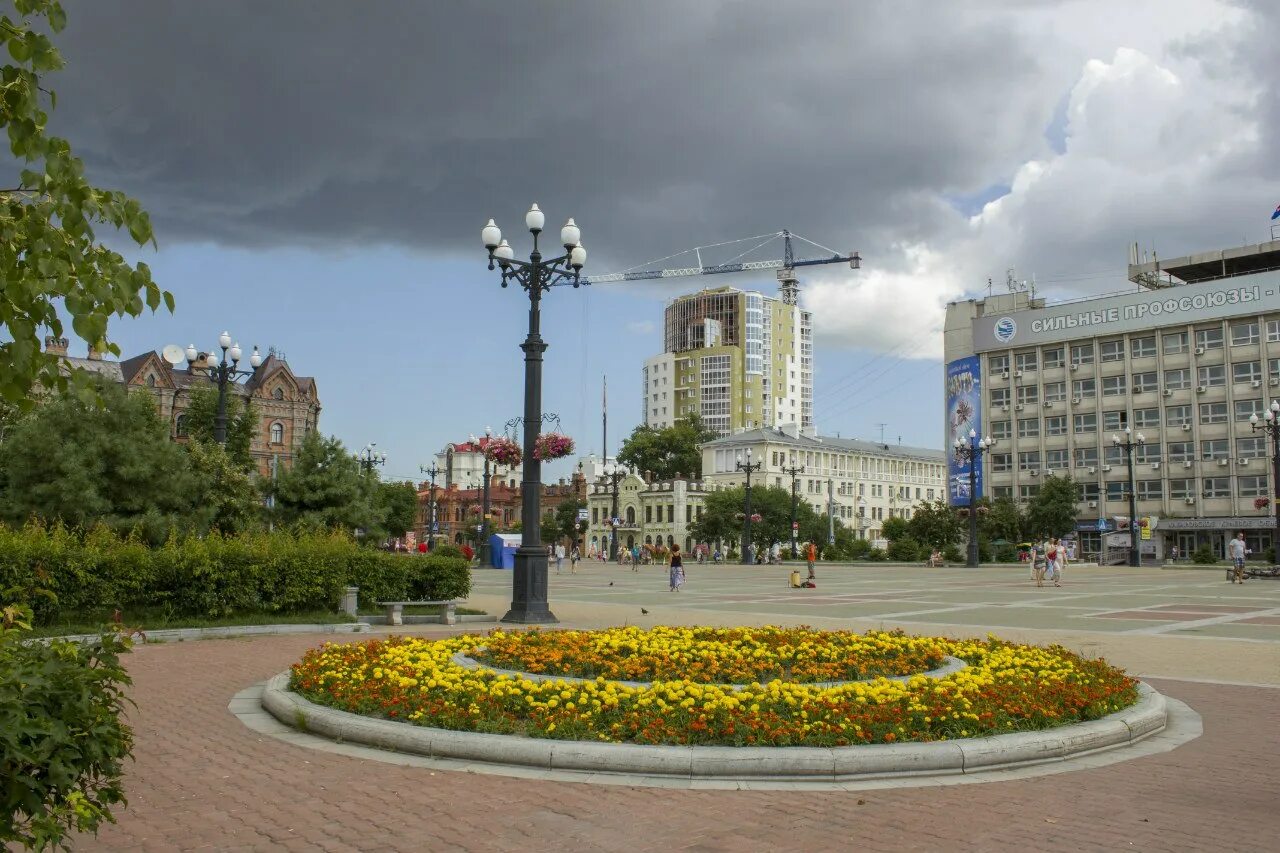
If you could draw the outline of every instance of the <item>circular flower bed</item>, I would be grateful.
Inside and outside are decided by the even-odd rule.
[[[492,632],[472,656],[479,663],[502,669],[540,674],[615,680],[745,684],[778,680],[799,683],[846,681],[920,673],[940,667],[946,654],[933,638],[909,637],[900,633],[872,632],[861,635],[846,631],[820,632],[772,627],[760,628],[658,627],[647,630],[633,627],[594,631],[560,631]]]
[[[396,638],[344,645],[329,644],[309,652],[292,670],[291,688],[316,703],[360,714],[390,718],[438,728],[565,739],[660,744],[822,746],[940,740],[1039,729],[1100,718],[1137,701],[1136,682],[1101,660],[1084,659],[1058,646],[1046,648],[1010,644],[991,636],[985,641],[909,637],[901,634],[864,634],[862,643],[898,645],[904,658],[931,648],[966,661],[969,667],[945,678],[914,677],[903,683],[887,680],[826,686],[778,680],[730,688],[688,678],[661,680],[634,688],[600,677],[591,682],[535,681],[457,665],[450,659],[457,651],[472,655],[478,647],[535,648],[546,632],[511,635],[498,630],[488,637],[464,636],[439,640]],[[649,647],[661,647],[658,637],[686,631],[714,639],[716,629],[666,629],[558,633],[591,637],[578,643],[619,641],[616,656],[600,654],[601,661],[624,659],[626,638],[638,634]],[[756,642],[750,655],[769,658],[771,646],[759,643],[759,637],[794,635],[790,647],[843,635],[801,631],[725,629],[726,636],[742,630]],[[807,664],[806,657],[795,655],[772,662],[774,672]],[[723,671],[732,671],[733,656],[724,655]],[[857,635],[849,634],[848,647],[857,646]]]

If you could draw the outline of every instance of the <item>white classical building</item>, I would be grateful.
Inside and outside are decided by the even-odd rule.
[[[692,552],[695,543],[690,529],[694,521],[702,518],[707,490],[703,481],[679,479],[648,482],[637,474],[629,473],[618,480],[618,549],[629,549],[634,546],[655,545],[669,546],[677,543],[687,552]],[[590,516],[586,539],[587,553],[591,555],[608,552],[612,516],[613,486],[609,479],[603,477],[588,485],[587,503]]]
[[[946,496],[946,457],[944,451],[853,439],[818,436],[793,424],[784,424],[775,429],[757,429],[719,438],[703,445],[703,479],[711,488],[732,487],[745,484],[745,474],[736,467],[750,449],[752,460],[764,463],[760,471],[752,475],[752,485],[766,485],[792,489],[792,475],[783,469],[804,467],[798,475],[798,495],[818,513],[827,514],[829,503],[832,514],[863,539],[878,540],[884,519],[895,517],[910,518],[913,505]]]

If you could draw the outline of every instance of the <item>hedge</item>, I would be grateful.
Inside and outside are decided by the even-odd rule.
[[[466,598],[470,590],[469,563],[463,558],[385,552],[361,547],[341,533],[283,531],[199,537],[175,534],[158,549],[100,526],[85,534],[56,525],[31,524],[19,529],[0,526],[0,591],[29,602],[35,610],[37,624],[48,624],[67,616],[104,608],[161,607],[178,616],[220,617],[249,612],[285,613],[336,608],[345,585],[359,586],[363,601]],[[37,589],[52,591],[57,601],[34,594]]]

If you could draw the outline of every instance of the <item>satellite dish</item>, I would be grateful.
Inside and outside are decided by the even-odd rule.
[[[185,352],[179,345],[169,344],[164,347],[162,351],[162,355],[165,361],[176,367],[185,359]]]

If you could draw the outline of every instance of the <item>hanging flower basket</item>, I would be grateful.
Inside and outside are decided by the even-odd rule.
[[[482,506],[478,504],[474,504],[468,507],[468,514],[474,516],[479,516],[482,512]]]
[[[735,513],[735,520],[740,522],[745,519],[745,515],[742,513]]]
[[[519,466],[522,459],[522,453],[519,445],[510,438],[502,437],[496,437],[488,440],[484,447],[484,452],[491,462],[511,467]]]
[[[754,513],[750,516],[753,523],[760,523],[763,519],[762,515],[758,513]]]
[[[957,510],[957,514],[959,518],[968,518],[970,513],[968,507],[962,507]]]
[[[1259,510],[1268,508],[1271,503],[1271,499],[1264,497],[1259,497],[1254,499],[1254,507]]]
[[[535,441],[534,458],[540,461],[546,461],[563,458],[569,456],[574,452],[575,446],[572,438],[563,434],[553,432],[540,434]]]
[[[987,515],[991,509],[986,506],[979,506],[977,509],[977,513],[980,515]]]

